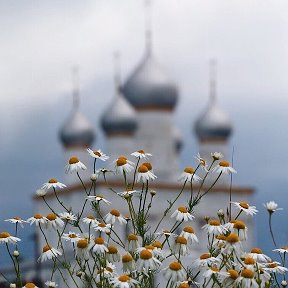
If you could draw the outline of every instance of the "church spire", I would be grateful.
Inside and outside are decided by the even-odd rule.
[[[145,36],[146,54],[148,56],[150,56],[152,51],[152,27],[151,22],[152,24],[151,11],[151,0],[145,0]]]
[[[215,58],[211,59],[210,58],[209,65],[209,70],[210,76],[209,83],[209,95],[210,105],[214,104],[216,100],[216,89],[217,89],[216,85],[217,75],[217,62]]]
[[[79,83],[79,68],[78,66],[74,66],[72,69],[72,82],[73,88],[72,92],[73,100],[73,110],[78,110],[80,103]]]

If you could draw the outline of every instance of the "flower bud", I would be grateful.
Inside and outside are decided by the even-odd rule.
[[[90,180],[92,181],[96,181],[97,179],[97,175],[93,173],[92,175],[91,173]]]
[[[282,287],[286,287],[287,285],[287,281],[283,280],[282,279],[281,285]]]
[[[14,250],[13,255],[14,257],[18,257],[19,255],[19,251],[18,250]]]
[[[12,283],[8,286],[11,288],[16,288],[16,284],[14,283]]]
[[[150,190],[150,194],[153,198],[157,193],[155,190]]]

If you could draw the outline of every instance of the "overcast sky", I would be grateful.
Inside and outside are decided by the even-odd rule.
[[[122,79],[126,79],[143,55],[145,13],[143,0],[39,1],[3,1],[0,4],[0,92],[1,97],[0,116],[1,197],[0,208],[2,220],[15,215],[15,209],[28,217],[31,206],[31,194],[54,173],[58,175],[63,172],[61,158],[63,152],[57,137],[58,130],[71,109],[71,67],[77,65],[80,69],[81,109],[95,126],[97,135],[96,147],[103,145],[103,138],[98,123],[101,113],[113,98],[113,54],[116,49],[121,53]],[[180,100],[176,110],[175,119],[185,138],[185,147],[182,158],[183,165],[188,163],[197,152],[195,137],[192,133],[193,123],[206,106],[208,99],[208,63],[210,58],[217,58],[218,65],[217,96],[220,104],[231,117],[235,128],[231,143],[235,149],[234,159],[238,174],[234,182],[256,187],[257,191],[255,202],[260,209],[263,202],[274,198],[279,201],[287,198],[287,170],[288,156],[286,152],[288,143],[287,123],[288,87],[288,2],[284,0],[222,0],[154,0],[152,4],[153,52],[158,62],[163,66],[178,85],[180,92]],[[282,236],[282,245],[287,239],[287,228]],[[286,216],[288,212],[282,212],[282,217]]]

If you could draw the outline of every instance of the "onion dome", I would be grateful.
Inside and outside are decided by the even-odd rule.
[[[59,135],[60,139],[62,143],[65,148],[84,147],[90,147],[95,138],[95,133],[93,127],[83,114],[79,110],[79,91],[76,85],[73,90],[73,108],[70,115],[60,130]]]
[[[107,136],[119,135],[123,135],[132,136],[136,130],[137,126],[136,114],[134,109],[123,96],[121,92],[120,88],[117,88],[117,93],[115,98],[112,104],[105,112],[102,117],[101,122],[102,127]]]
[[[228,115],[217,105],[216,100],[216,80],[215,63],[213,60],[210,67],[210,102],[206,110],[198,119],[195,124],[195,131],[200,141],[225,141],[230,135],[232,131],[232,123]]]
[[[182,151],[183,145],[183,138],[181,133],[179,129],[177,128],[179,127],[173,126],[172,131],[172,135],[174,144],[174,148],[176,153],[180,153],[181,149]]]

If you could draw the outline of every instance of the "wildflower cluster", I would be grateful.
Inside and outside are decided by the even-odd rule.
[[[59,190],[68,188],[54,177],[49,180],[35,193],[50,213],[37,212],[26,220],[16,217],[6,220],[15,226],[15,236],[5,231],[0,232],[0,244],[4,245],[12,261],[15,272],[15,279],[5,278],[11,287],[38,287],[32,282],[23,283],[19,258],[20,253],[19,248],[18,228],[29,224],[35,226],[41,236],[42,246],[38,261],[49,263],[45,287],[111,287],[115,288],[144,287],[163,287],[172,288],[203,287],[271,287],[278,285],[286,286],[286,275],[285,258],[288,248],[277,246],[272,230],[271,221],[272,214],[281,209],[272,201],[264,205],[268,212],[271,235],[275,245],[275,252],[279,254],[279,262],[265,255],[260,248],[250,248],[246,251],[246,242],[248,238],[248,230],[246,219],[256,214],[258,210],[247,202],[232,202],[230,197],[214,218],[205,218],[206,223],[202,225],[201,231],[196,231],[197,215],[197,206],[215,185],[222,175],[236,173],[235,169],[218,152],[212,153],[210,159],[203,159],[199,154],[195,157],[197,161],[196,167],[185,167],[178,178],[181,186],[179,192],[175,194],[173,199],[169,199],[164,211],[157,211],[160,199],[156,191],[151,189],[151,182],[158,178],[149,161],[152,155],[142,150],[134,152],[129,156],[132,160],[125,156],[120,156],[112,162],[114,167],[97,169],[97,160],[106,161],[110,158],[100,150],[86,149],[93,161],[93,171],[88,182],[81,178],[81,173],[88,168],[75,156],[70,158],[65,168],[66,174],[75,174],[83,188],[83,201],[75,208],[63,202]],[[113,173],[123,180],[121,188],[109,185],[110,177]],[[99,179],[106,184],[107,196],[97,194]],[[199,251],[200,236],[203,240],[203,233],[207,241],[207,251]],[[151,217],[153,207],[156,207],[157,217]],[[53,196],[54,202],[49,200],[48,195]],[[54,281],[60,278],[61,283]]]

